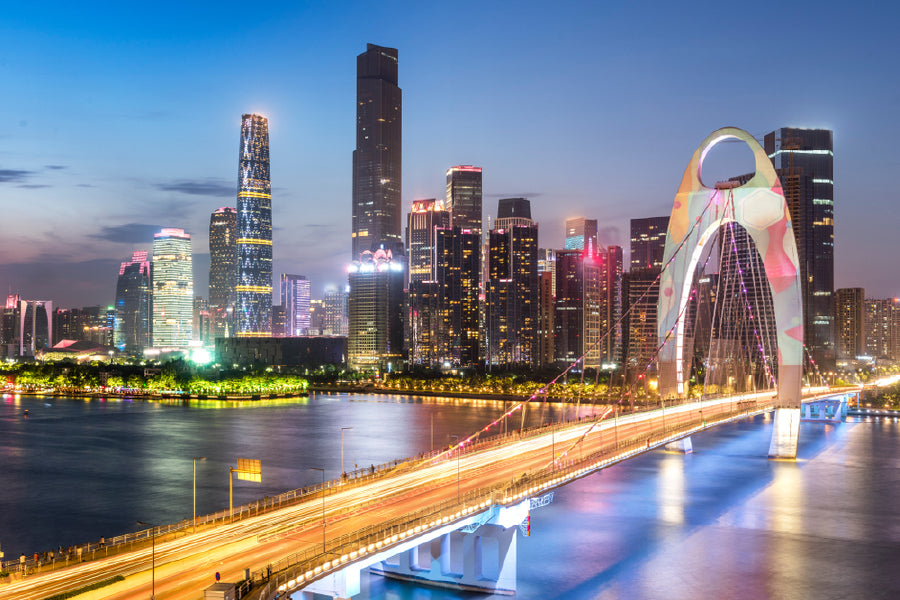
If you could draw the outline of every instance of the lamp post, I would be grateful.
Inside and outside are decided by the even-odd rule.
[[[149,523],[138,521],[136,522],[140,525],[151,527],[151,545],[152,549],[151,560],[151,595],[150,600],[155,600],[155,528],[156,526]]]
[[[343,446],[344,434],[343,436],[345,430],[352,430],[354,427],[341,427],[341,479],[342,482],[345,474],[344,463],[344,444]]]
[[[207,457],[193,457],[192,461],[193,467],[193,531],[196,532],[196,463],[198,460],[205,461]]]
[[[457,502],[460,503],[460,448],[458,443],[459,437],[458,435],[452,435],[448,436],[453,439],[456,446],[457,462]]]
[[[326,533],[325,526],[326,528],[325,513],[325,472],[324,468],[310,467],[310,470],[320,471],[322,474],[322,518],[323,540],[323,556],[326,552]]]

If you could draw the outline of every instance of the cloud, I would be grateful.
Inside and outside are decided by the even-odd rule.
[[[15,186],[19,188],[32,189],[37,189],[53,187],[47,184],[21,184],[17,186]]]
[[[98,232],[89,235],[90,238],[117,243],[140,244],[148,244],[152,243],[154,234],[160,231],[164,227],[156,224],[128,223],[123,225],[102,227]]]
[[[46,170],[47,169],[54,170],[60,170],[68,168],[67,166],[63,165],[45,165]]]
[[[34,173],[33,171],[12,169],[0,169],[0,183],[15,183],[24,181]]]
[[[236,187],[232,184],[225,184],[220,180],[212,179],[200,180],[202,181],[182,180],[178,180],[167,183],[154,184],[156,188],[165,191],[191,195],[221,197],[236,197]]]
[[[93,188],[97,186],[93,186],[95,185],[84,183],[80,183],[82,184],[77,184],[76,187],[85,188]]]

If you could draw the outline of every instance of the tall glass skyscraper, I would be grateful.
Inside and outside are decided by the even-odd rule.
[[[823,129],[782,128],[765,135],[764,146],[779,175],[791,217],[800,263],[804,326],[804,343],[821,369],[833,369],[835,360],[833,295],[834,291],[834,219],[833,140],[832,131]]]
[[[236,296],[235,290],[237,278],[237,211],[231,207],[220,207],[211,214],[209,232],[210,263],[209,276],[209,293],[208,298],[211,323],[210,328],[212,337],[224,337],[230,335],[232,329],[230,316],[234,308]]]
[[[135,251],[130,261],[121,263],[117,285],[115,305],[114,342],[120,351],[134,354],[139,353],[151,345],[150,326],[150,266],[146,251]]]
[[[152,282],[152,331],[153,347],[188,347],[192,339],[193,295],[193,282],[191,240],[190,234],[181,229],[173,228],[166,228],[154,235]]]
[[[366,52],[357,56],[357,107],[356,148],[353,153],[352,216],[352,249],[351,260],[358,260],[363,251],[375,251],[381,246],[395,254],[402,254],[401,219],[401,106],[402,92],[398,85],[398,50],[368,43]]]
[[[238,279],[236,287],[235,326],[235,335],[239,337],[269,337],[272,331],[272,233],[268,122],[265,117],[255,114],[243,114],[242,119],[239,164],[237,211],[238,236],[236,242],[238,266]]]
[[[446,210],[450,211],[452,218],[452,226],[471,230],[481,235],[482,230],[482,168],[468,165],[453,166],[446,172]]]
[[[281,305],[285,315],[284,335],[288,337],[307,335],[310,328],[310,283],[307,277],[300,275],[282,274],[280,279]]]

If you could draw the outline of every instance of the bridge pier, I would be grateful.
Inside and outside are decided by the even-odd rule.
[[[516,591],[516,527],[487,524],[479,526],[474,532],[457,530],[426,542],[370,567],[371,572],[400,580],[417,581],[433,586],[503,595],[514,595]]]
[[[685,437],[670,443],[665,446],[666,450],[685,454],[692,453],[692,441],[690,436]]]
[[[360,569],[349,566],[310,584],[299,593],[299,597],[303,600],[314,600],[314,594],[326,595],[334,600],[348,600],[353,596],[360,593]]]
[[[769,458],[784,459],[795,459],[797,454],[801,413],[801,408],[776,408],[774,425],[769,452]]]

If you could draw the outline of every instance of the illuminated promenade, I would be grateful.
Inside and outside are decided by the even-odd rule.
[[[271,598],[278,587],[293,581],[293,589],[300,589],[311,580],[336,566],[346,566],[352,560],[391,544],[484,509],[485,503],[514,504],[602,467],[712,425],[770,409],[773,395],[767,393],[688,404],[622,416],[609,415],[603,420],[561,424],[467,445],[460,456],[449,452],[436,459],[412,461],[363,481],[342,485],[332,482],[324,501],[326,554],[322,554],[322,494],[314,490],[292,505],[233,522],[199,528],[195,535],[189,529],[158,538],[155,548],[155,593],[157,598],[200,598],[219,571],[223,581],[236,582],[243,579],[243,568],[251,569],[255,596],[265,590]],[[0,598],[41,598],[122,575],[126,580],[81,596],[85,598],[148,598],[151,593],[151,546],[145,542],[134,550],[35,575],[0,586]]]

